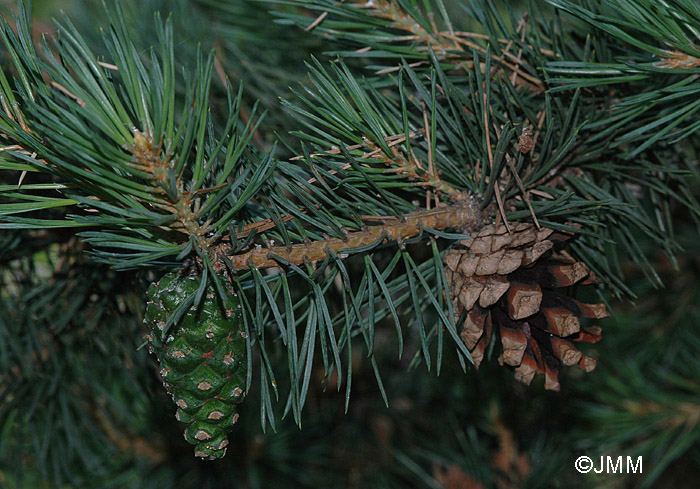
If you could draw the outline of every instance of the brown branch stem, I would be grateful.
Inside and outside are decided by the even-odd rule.
[[[342,259],[352,254],[359,248],[365,247],[374,243],[401,242],[406,239],[419,235],[424,228],[439,230],[455,229],[460,231],[477,228],[482,224],[482,214],[475,201],[468,203],[464,202],[435,209],[419,211],[407,214],[401,220],[394,218],[385,218],[382,224],[368,226],[361,230],[348,232],[344,239],[334,238],[290,245],[266,248],[259,246],[244,253],[226,257],[236,270],[248,269],[252,265],[259,269],[279,266],[285,262],[297,265],[314,262],[325,259],[330,250]],[[225,248],[216,249],[216,255],[223,256],[227,254]]]

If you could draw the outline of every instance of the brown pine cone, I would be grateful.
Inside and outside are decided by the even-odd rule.
[[[476,368],[480,365],[494,329],[499,333],[502,349],[499,362],[515,368],[515,378],[529,385],[536,373],[544,373],[546,390],[559,390],[558,372],[561,365],[577,365],[588,373],[595,368],[595,360],[586,356],[576,348],[575,342],[598,342],[601,337],[601,328],[597,326],[582,326],[579,318],[604,318],[609,316],[604,304],[584,304],[555,290],[577,284],[589,284],[598,281],[585,264],[578,262],[561,249],[561,245],[574,235],[523,223],[513,225],[510,234],[505,226],[487,225],[473,238],[460,241],[459,245],[447,251],[444,260],[456,316],[461,317],[466,312],[461,337],[472,355]]]

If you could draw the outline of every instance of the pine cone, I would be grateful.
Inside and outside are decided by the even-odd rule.
[[[169,273],[148,288],[145,321],[150,329],[146,337],[151,353],[155,352],[160,364],[164,385],[178,407],[175,418],[187,425],[184,435],[186,440],[195,446],[195,456],[211,459],[224,457],[228,443],[227,436],[239,417],[235,407],[243,400],[246,374],[245,367],[246,342],[238,299],[231,291],[223,302],[210,284],[199,307],[188,310],[177,323],[164,332],[167,319],[183,301],[195,294],[201,283],[201,277],[191,277],[176,273]]]
[[[461,317],[466,312],[461,338],[470,351],[478,369],[495,328],[500,338],[502,349],[499,362],[515,368],[515,378],[529,385],[537,372],[545,374],[545,389],[559,390],[558,372],[561,365],[577,365],[588,373],[595,368],[595,360],[580,353],[574,342],[598,342],[601,337],[601,328],[597,326],[582,326],[579,318],[602,318],[610,316],[603,304],[584,304],[554,290],[576,284],[596,283],[596,279],[586,265],[575,260],[560,247],[574,235],[522,223],[514,225],[510,234],[504,226],[487,225],[473,238],[460,241],[458,246],[447,251],[444,260],[456,316]]]

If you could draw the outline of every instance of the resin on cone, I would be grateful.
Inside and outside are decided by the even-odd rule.
[[[195,456],[211,459],[224,457],[228,443],[227,435],[239,418],[236,407],[243,399],[246,379],[246,335],[241,317],[241,309],[239,299],[230,291],[222,300],[210,283],[206,288],[201,302],[198,307],[192,307],[175,323],[165,330],[168,319],[181,304],[196,294],[201,284],[201,277],[172,272],[149,286],[145,320],[150,330],[146,338],[149,343],[149,350],[155,353],[159,361],[164,385],[177,406],[176,418],[187,426],[184,435],[186,440],[195,446]]]

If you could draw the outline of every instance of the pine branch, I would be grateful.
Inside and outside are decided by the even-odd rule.
[[[185,262],[202,276],[202,285],[171,314],[163,329],[171,328],[189,309],[199,307],[210,284],[220,293],[233,286],[241,303],[248,362],[247,391],[258,374],[262,424],[276,427],[274,404],[281,392],[288,392],[286,408],[299,424],[319,347],[325,377],[346,388],[346,404],[351,392],[353,338],[374,359],[376,324],[384,318],[395,327],[400,357],[409,332],[403,318],[412,318],[420,347],[415,359],[441,370],[445,340],[451,339],[464,369],[472,359],[458,328],[461,310],[452,303],[454,283],[445,276],[445,251],[492,220],[495,206],[506,225],[532,220],[539,226],[579,235],[571,247],[613,291],[626,291],[620,264],[627,255],[651,270],[647,255],[637,244],[637,233],[646,236],[670,255],[676,246],[664,211],[673,199],[692,208],[696,205],[682,178],[683,157],[663,165],[658,162],[671,153],[646,151],[632,166],[609,142],[616,132],[595,128],[609,117],[609,103],[583,91],[548,93],[522,84],[540,80],[535,69],[555,53],[570,54],[561,35],[537,22],[519,18],[512,29],[503,26],[492,7],[478,13],[490,39],[508,38],[508,43],[466,45],[451,26],[445,35],[417,10],[390,2],[368,16],[389,30],[410,28],[407,18],[421,22],[402,49],[389,49],[392,69],[369,79],[357,76],[345,62],[311,62],[307,83],[294,90],[295,99],[282,101],[302,129],[292,132],[297,158],[281,161],[251,145],[260,121],[242,109],[242,93],[227,89],[226,117],[217,120],[211,110],[211,85],[218,58],[197,56],[193,81],[186,81],[185,95],[178,95],[172,26],[158,22],[159,44],[146,56],[140,56],[118,7],[104,41],[109,58],[97,57],[69,21],[41,58],[35,56],[27,25],[21,24],[17,34],[6,24],[2,33],[16,76],[0,80],[5,107],[0,124],[8,143],[0,168],[13,177],[26,170],[20,189],[3,187],[3,227],[90,226],[80,234],[98,258],[117,268],[176,268]],[[20,214],[71,205],[76,214],[48,221]],[[456,71],[434,42],[452,42],[464,63]],[[288,359],[283,378],[272,360],[278,351]],[[63,191],[62,200],[42,200],[39,191]],[[405,244],[422,241],[430,246],[430,253],[420,253]],[[378,387],[387,399],[377,363],[371,360]],[[575,46],[570,50],[585,58],[590,47]],[[350,11],[340,4],[333,12],[347,16]],[[331,13],[316,28],[329,24]],[[390,241],[400,245],[389,253]]]
[[[233,270],[247,269],[252,265],[256,268],[266,268],[289,264],[298,265],[313,263],[326,258],[330,252],[343,259],[355,253],[365,252],[370,249],[390,241],[396,242],[400,245],[404,240],[415,237],[426,230],[435,231],[455,230],[461,232],[480,227],[483,218],[477,210],[477,206],[473,204],[457,204],[432,210],[405,214],[401,220],[389,216],[385,217],[372,216],[371,221],[383,220],[383,225],[372,225],[361,231],[348,232],[344,239],[332,239],[316,241],[284,247],[257,248],[242,254],[227,256],[228,260],[233,266]],[[223,256],[223,251],[217,253]]]
[[[230,57],[254,63],[239,72],[261,82],[266,107],[274,109],[284,57],[302,57],[256,41],[279,39],[267,23],[252,35],[234,28],[237,17],[254,25],[268,15],[245,15],[250,3],[200,1],[215,9],[216,55],[175,56],[176,36],[169,24],[157,23],[155,49],[148,51],[129,34],[134,24],[117,8],[106,31],[104,49],[65,20],[56,39],[37,55],[25,13],[16,30],[4,23],[2,31],[8,66],[0,83],[0,227],[13,230],[0,236],[0,310],[0,367],[0,459],[12,453],[20,466],[44,467],[61,484],[108,486],[150,477],[143,485],[216,485],[220,471],[200,471],[178,458],[177,470],[152,464],[175,459],[152,432],[162,429],[162,406],[152,406],[158,425],[143,414],[148,401],[144,359],[123,336],[132,333],[143,305],[135,293],[123,289],[128,277],[61,258],[71,277],[56,280],[55,243],[67,238],[51,227],[77,227],[94,256],[116,268],[141,267],[140,281],[155,280],[155,269],[179,267],[200,276],[202,284],[167,320],[176,329],[178,316],[233,288],[241,305],[241,337],[245,337],[248,405],[240,416],[281,431],[263,440],[250,422],[237,429],[236,450],[269,465],[269,471],[255,465],[252,482],[273,486],[271,473],[306,486],[351,470],[370,486],[471,484],[552,486],[579,447],[568,444],[572,419],[589,421],[579,436],[583,446],[631,447],[655,458],[650,481],[681,457],[690,458],[698,437],[696,334],[675,324],[692,316],[692,280],[671,292],[673,308],[661,316],[630,319],[639,328],[618,328],[585,357],[558,334],[596,342],[601,334],[562,309],[551,314],[554,334],[542,330],[529,369],[544,371],[548,388],[558,383],[552,361],[592,368],[594,355],[604,371],[582,383],[571,375],[566,399],[578,399],[560,409],[534,391],[525,397],[484,361],[479,375],[462,376],[472,361],[495,355],[490,332],[467,330],[468,311],[452,297],[514,283],[498,305],[509,323],[534,312],[544,300],[543,285],[524,283],[548,275],[550,282],[576,283],[591,268],[586,284],[600,277],[612,292],[635,293],[628,260],[639,263],[653,284],[678,277],[658,273],[654,254],[676,252],[679,208],[700,215],[694,183],[695,71],[693,5],[682,1],[648,2],[556,2],[588,22],[563,23],[534,5],[523,18],[491,1],[468,1],[467,10],[480,26],[459,26],[439,1],[433,14],[428,2],[299,2],[323,12],[310,30],[333,37],[327,45],[346,60],[313,61],[307,78],[284,103],[297,130],[286,140],[292,159],[262,153],[251,143],[271,141],[242,92],[216,90],[215,75],[226,86],[226,72],[240,76]],[[526,267],[509,277],[508,267],[533,250],[494,248],[524,235],[540,244],[540,236],[568,236],[570,242],[548,242],[572,274],[552,279],[561,263]],[[356,441],[326,405],[343,401],[348,411],[351,395],[364,424],[356,432],[376,434],[380,447]],[[528,329],[499,331],[505,364],[515,364],[536,333]],[[472,395],[520,405],[514,420],[488,403],[468,402]],[[422,363],[450,382],[436,382],[432,373],[394,373],[391,367]],[[493,277],[459,285],[453,273],[459,262],[464,277],[496,267]],[[384,400],[400,397],[390,410],[372,410],[372,381]],[[290,414],[304,429],[300,435],[277,420]],[[582,306],[589,318],[606,316],[604,305]],[[299,9],[284,7],[286,19],[310,21]],[[2,466],[0,483],[20,484],[12,472]],[[181,81],[175,58],[195,67]],[[258,47],[277,55],[263,68]],[[322,454],[288,449],[285,445],[319,447]],[[420,414],[443,409],[443,424]],[[469,246],[475,242],[495,249],[479,254]],[[490,289],[480,306],[500,299]],[[644,444],[630,435],[629,425],[645,437]],[[481,418],[488,434],[468,423]],[[372,460],[353,458],[369,449]],[[531,441],[536,429],[548,440]],[[460,400],[444,410],[445,397]],[[49,285],[38,285],[50,270]],[[354,451],[341,448],[351,438]]]
[[[697,46],[700,30],[700,15],[694,2],[685,0],[670,0],[661,7],[659,2],[647,1],[633,3],[623,0],[608,2],[594,2],[587,8],[568,1],[553,0],[549,2],[596,28],[596,37],[604,36],[611,40],[579,60],[573,59],[548,62],[544,67],[553,91],[582,88],[610,90],[615,84],[628,84],[636,88],[612,89],[623,93],[613,96],[611,113],[589,123],[588,127],[606,136],[611,135],[617,148],[635,143],[634,149],[628,150],[630,159],[639,155],[642,151],[661,141],[676,142],[695,133],[700,126],[698,96],[700,89],[696,79],[700,50]]]
[[[487,48],[482,41],[495,39],[506,48],[497,50],[499,54],[490,54],[494,66],[492,76],[496,76],[498,72],[504,72],[518,86],[541,93],[545,88],[537,72],[519,55],[510,54],[513,39],[455,30],[442,0],[436,2],[437,12],[433,11],[433,5],[423,3],[424,13],[417,2],[398,2],[394,0],[382,0],[374,2],[334,2],[330,0],[321,0],[312,2],[280,1],[274,2],[283,5],[295,5],[311,11],[322,11],[310,24],[309,18],[294,12],[280,12],[276,14],[310,31],[356,48],[352,51],[342,50],[328,52],[347,61],[357,59],[385,63],[387,58],[406,59],[409,67],[421,71],[431,65],[430,58],[435,57],[443,65],[445,70],[468,71],[484,68],[484,61],[475,60],[472,53],[476,51],[484,58],[487,54]],[[370,65],[378,76],[397,72],[400,68],[398,63],[393,65]],[[514,36],[524,36],[527,16],[518,23]],[[540,53],[554,55],[553,51],[544,48]],[[372,31],[366,30],[367,25],[376,26]]]

